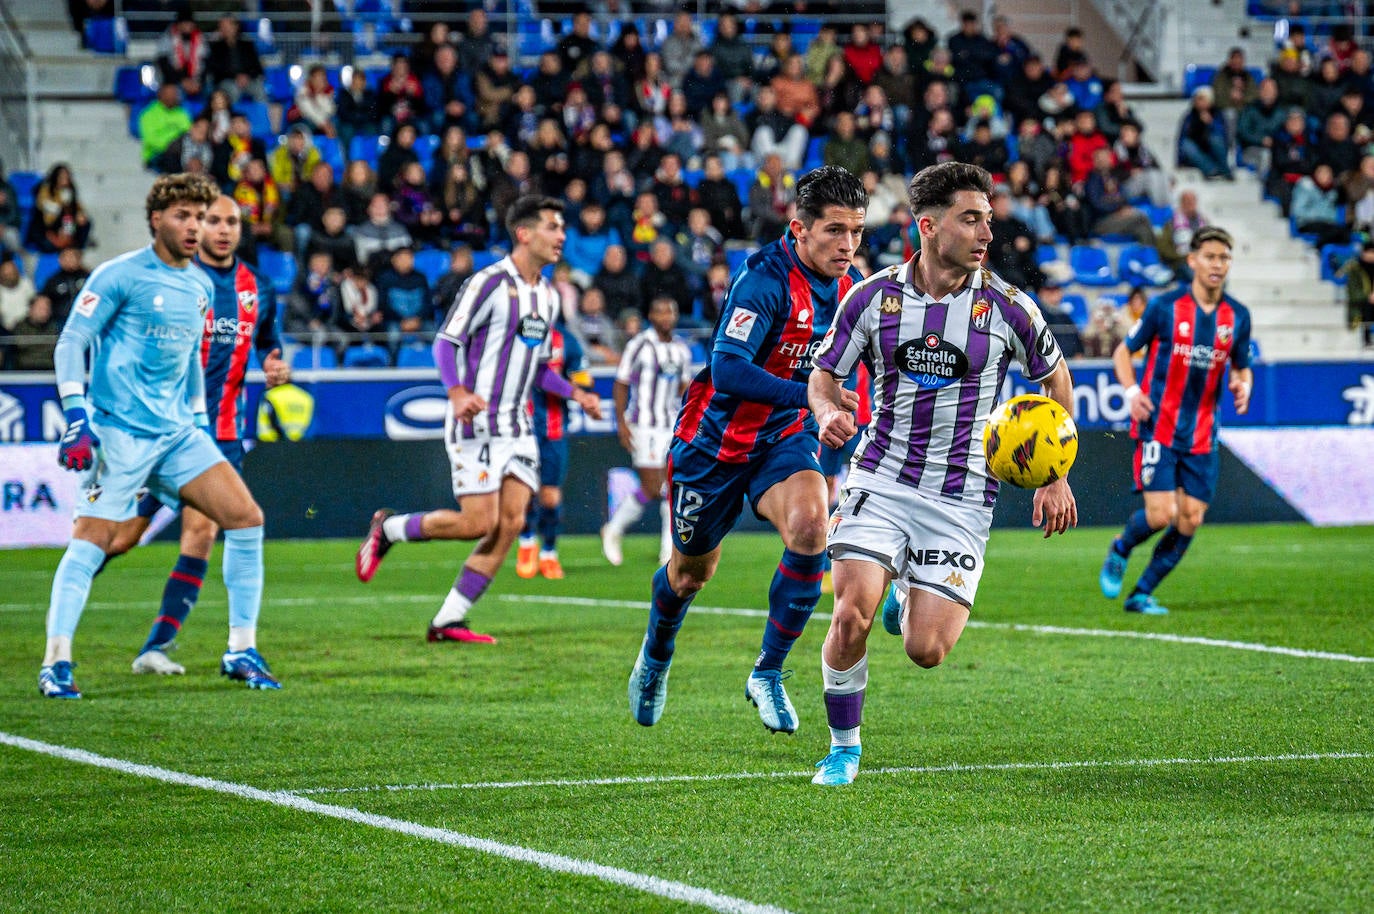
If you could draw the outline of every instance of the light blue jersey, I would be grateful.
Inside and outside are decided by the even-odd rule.
[[[74,303],[57,345],[55,356],[59,395],[64,399],[85,394],[98,425],[115,427],[137,437],[162,435],[193,425],[193,411],[204,411],[204,381],[199,357],[205,317],[214,288],[209,277],[194,263],[179,269],[162,262],[151,246],[108,260],[91,274]],[[91,376],[88,390],[84,384],[86,351],[91,351]]]

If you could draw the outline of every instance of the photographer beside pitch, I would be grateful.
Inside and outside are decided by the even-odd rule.
[[[991,175],[981,167],[951,161],[923,169],[909,183],[908,198],[920,237],[920,249],[910,261],[881,271],[855,286],[843,302],[818,355],[807,387],[823,445],[839,448],[858,431],[842,386],[861,361],[874,378],[874,415],[856,451],[844,492],[830,522],[828,548],[834,564],[835,609],[822,651],[822,672],[831,746],[812,782],[826,786],[852,783],[860,764],[860,728],[867,677],[866,643],[877,609],[894,577],[909,587],[905,610],[895,621],[910,659],[924,669],[939,665],[958,640],[967,622],[982,573],[998,484],[989,474],[981,445],[986,419],[997,404],[1009,361],[1014,357],[1053,400],[1072,410],[1072,380],[1059,347],[1032,299],[983,267],[991,239]],[[1076,503],[1067,479],[1061,478],[1035,491],[1032,521],[1050,536],[1077,524]],[[924,564],[919,557],[934,551],[956,563]]]

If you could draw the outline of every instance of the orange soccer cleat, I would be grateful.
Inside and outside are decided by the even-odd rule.
[[[537,544],[533,543],[528,544],[520,543],[517,556],[516,574],[523,579],[530,579],[535,577],[539,570],[540,565]]]
[[[564,572],[560,562],[556,554],[543,554],[538,558],[539,573],[545,578],[551,580],[560,580],[564,578]]]

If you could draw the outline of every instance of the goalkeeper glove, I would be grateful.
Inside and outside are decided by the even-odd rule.
[[[94,464],[100,441],[90,428],[88,417],[84,408],[74,407],[64,411],[68,426],[60,441],[58,461],[60,466],[70,470],[85,471]]]

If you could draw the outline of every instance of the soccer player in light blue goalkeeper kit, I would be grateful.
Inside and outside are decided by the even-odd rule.
[[[55,357],[59,396],[69,425],[59,445],[59,464],[84,474],[72,539],[56,571],[47,622],[47,647],[38,682],[42,696],[77,699],[82,695],[73,680],[72,641],[95,574],[115,542],[120,523],[134,516],[138,490],[145,486],[163,501],[178,500],[197,509],[225,529],[224,577],[229,593],[231,622],[241,633],[253,631],[261,602],[263,515],[243,482],[204,430],[207,424],[200,351],[204,322],[214,288],[208,276],[191,262],[198,248],[207,209],[220,194],[212,181],[200,176],[177,174],[158,177],[147,197],[146,211],[153,242],[149,247],[117,257],[95,269],[78,297],[58,343]],[[256,650],[231,643],[222,660],[222,671],[236,678],[270,675]],[[92,374],[87,388],[84,367],[89,353]]]
[[[1055,401],[1072,409],[1072,381],[1058,345],[1031,298],[984,267],[990,242],[991,175],[977,166],[950,161],[924,169],[909,184],[908,197],[920,237],[920,251],[908,262],[882,270],[855,287],[842,303],[831,330],[816,355],[808,393],[824,445],[838,448],[857,432],[853,407],[845,402],[842,384],[862,361],[873,377],[874,414],[852,458],[851,471],[829,526],[828,548],[834,564],[835,609],[820,658],[831,746],[812,781],[826,786],[852,783],[859,768],[861,719],[868,674],[866,643],[879,604],[894,578],[909,590],[904,606],[883,626],[902,636],[907,657],[923,669],[937,666],[957,642],[969,618],[981,575],[998,484],[988,471],[981,444],[988,416],[997,405],[1012,360]],[[1035,491],[1031,521],[1049,536],[1077,524],[1076,501],[1063,477]]]

